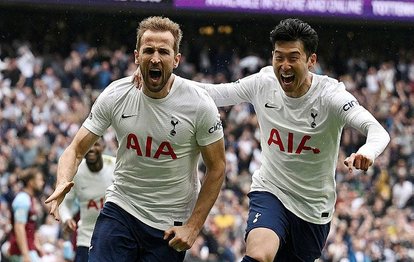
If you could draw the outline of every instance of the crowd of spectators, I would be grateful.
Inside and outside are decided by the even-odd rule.
[[[87,115],[92,104],[101,91],[112,81],[132,74],[136,68],[131,51],[124,47],[114,50],[108,48],[91,46],[85,42],[79,42],[73,45],[69,55],[37,53],[32,50],[30,44],[17,41],[0,48],[0,119],[0,241],[4,261],[6,261],[7,237],[11,227],[9,206],[14,196],[22,187],[18,179],[23,169],[33,166],[41,168],[45,177],[46,185],[37,205],[40,212],[37,239],[39,251],[43,261],[71,261],[70,253],[64,252],[64,239],[61,225],[49,216],[43,200],[51,194],[55,182],[58,159]],[[355,172],[350,174],[342,161],[365,141],[365,137],[354,130],[346,128],[343,134],[336,174],[338,199],[331,229],[321,261],[343,262],[350,261],[414,261],[414,50],[401,50],[399,58],[372,64],[363,57],[347,57],[345,73],[339,74],[326,66],[322,57],[314,72],[320,74],[327,74],[343,81],[348,89],[384,126],[391,135],[390,145],[366,173]],[[244,231],[248,208],[247,193],[250,189],[251,175],[260,165],[260,134],[253,106],[249,104],[241,104],[231,107],[220,108],[226,141],[226,180],[220,195],[207,220],[204,229],[186,256],[186,262],[209,261],[240,261],[244,250]],[[269,58],[250,53],[242,56],[223,46],[215,51],[207,46],[198,53],[197,62],[188,62],[185,52],[175,73],[198,81],[216,83],[232,81],[255,72],[269,63]],[[104,136],[107,145],[105,154],[116,155],[117,145],[113,132],[109,130]],[[200,160],[199,170],[201,177],[205,168]]]

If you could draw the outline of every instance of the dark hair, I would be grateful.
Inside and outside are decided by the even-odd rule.
[[[308,24],[298,19],[289,18],[281,21],[270,33],[270,40],[272,44],[273,49],[277,41],[295,41],[299,40],[303,43],[305,52],[308,58],[311,54],[316,53],[318,44],[318,36],[315,30]]]
[[[38,173],[42,174],[40,170],[36,167],[31,167],[22,171],[19,178],[20,178],[21,182],[22,182],[24,187],[26,187],[31,180],[35,178]]]

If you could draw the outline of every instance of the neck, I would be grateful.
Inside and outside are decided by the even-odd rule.
[[[287,94],[289,96],[294,98],[298,98],[301,97],[306,94],[309,90],[311,86],[312,82],[313,75],[310,73],[308,73],[308,75],[305,80],[303,84],[301,86],[297,93],[289,95]]]
[[[173,82],[175,77],[174,76],[172,73],[170,77],[162,89],[158,92],[152,92],[147,88],[146,87],[144,83],[143,89],[143,93],[149,97],[156,99],[160,99],[166,97],[169,93],[172,87]]]
[[[304,84],[301,89],[299,93],[295,96],[297,97],[301,97],[306,94],[309,90],[311,86],[311,84],[305,83]]]
[[[27,187],[23,189],[23,191],[30,195],[32,198],[34,195],[34,190],[31,188]]]
[[[100,171],[103,167],[103,161],[102,157],[100,158],[96,161],[97,162],[91,163],[86,162],[87,165],[90,171],[95,172],[96,172]]]

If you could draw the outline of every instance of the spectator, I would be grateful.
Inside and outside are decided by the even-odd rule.
[[[395,52],[387,40],[376,43],[375,47],[385,46],[379,53],[372,49],[372,35],[368,32],[364,32],[364,41],[360,41],[356,38],[349,42],[332,39],[324,49],[328,51],[319,55],[320,64],[315,73],[333,76],[363,74],[367,79],[369,75],[359,64],[364,64],[356,60],[361,59],[370,67],[379,69],[384,56],[392,57],[398,53],[399,58],[393,61],[400,76],[396,74],[394,78],[395,92],[388,94],[380,82],[379,91],[369,96],[368,79],[366,88],[361,89],[364,93],[358,96],[362,105],[372,112],[391,134],[391,142],[389,148],[374,163],[375,167],[369,169],[366,175],[357,173],[352,178],[348,176],[348,171],[342,164],[346,153],[350,152],[360,144],[362,140],[358,134],[345,127],[336,173],[336,178],[338,197],[333,221],[340,220],[347,226],[349,216],[365,222],[367,215],[358,214],[352,209],[350,200],[345,199],[352,195],[355,200],[363,197],[367,209],[374,218],[367,233],[362,236],[368,255],[372,261],[396,261],[404,252],[410,254],[414,253],[414,216],[413,205],[409,201],[403,209],[397,209],[383,198],[375,188],[381,177],[381,172],[387,172],[390,178],[383,181],[386,189],[397,183],[397,167],[402,159],[406,162],[406,181],[414,181],[414,158],[412,142],[414,95],[414,50],[410,41],[396,41],[398,46],[405,46],[405,52]],[[35,58],[33,93],[27,96],[22,94],[22,89],[16,88],[19,84],[10,86],[12,75],[7,68],[13,58],[19,60],[18,47],[11,46],[12,41],[0,39],[0,178],[2,199],[0,215],[0,232],[4,232],[3,238],[11,232],[10,209],[7,201],[11,201],[20,189],[17,174],[22,167],[17,163],[16,148],[22,144],[23,137],[16,136],[26,125],[25,121],[33,116],[33,130],[43,130],[42,123],[37,120],[42,119],[48,124],[44,142],[35,135],[42,152],[46,155],[46,186],[42,196],[50,195],[55,182],[57,160],[72,138],[66,127],[75,126],[88,116],[84,109],[78,112],[80,102],[69,102],[72,96],[77,97],[79,92],[83,106],[89,109],[100,92],[93,89],[95,77],[90,69],[104,57],[110,59],[111,71],[117,78],[118,70],[120,75],[130,76],[136,68],[132,56],[127,55],[122,47],[111,50],[97,46],[88,35],[76,30],[77,44],[70,48],[71,42],[67,41],[67,47],[56,41],[59,46],[58,54],[51,57],[50,39],[46,43],[34,40],[28,43]],[[250,160],[251,170],[238,171],[237,167],[240,160],[237,154],[237,147],[241,132],[248,124],[256,140],[260,137],[261,130],[255,123],[255,112],[246,106],[238,107],[220,107],[226,141],[227,181],[222,190],[231,191],[235,195],[231,203],[226,205],[226,209],[236,218],[235,228],[231,228],[221,234],[211,234],[218,244],[227,243],[236,255],[236,261],[240,261],[245,249],[244,242],[244,227],[247,214],[247,194],[250,189],[252,173],[258,166]],[[189,65],[202,69],[188,73],[194,80],[207,83],[219,81],[217,76],[212,74],[216,62],[214,49],[211,43],[202,37],[196,36],[201,45],[188,45],[189,51],[185,50]],[[229,56],[230,62],[224,65],[234,80],[243,77],[237,58],[248,56],[245,45],[228,38],[218,39],[226,44],[224,48],[231,54],[236,47],[237,56]],[[63,68],[68,82],[56,91],[48,89],[46,84],[41,80],[42,68],[52,64],[58,68]],[[109,128],[104,137],[107,145],[105,154],[115,155],[118,147],[118,142],[113,132]],[[214,253],[214,244],[207,244],[206,237],[201,237],[203,249],[195,249],[193,255],[204,258],[209,245]],[[269,48],[256,41],[252,46],[264,61],[269,61],[263,55]],[[63,240],[60,234],[57,246],[44,251],[53,250],[55,256],[62,260]],[[353,64],[352,70],[348,68],[338,71],[331,65],[333,53],[341,58],[333,62],[342,65]],[[394,243],[387,234],[388,229],[398,230],[400,241]],[[399,218],[392,228],[388,226],[389,217],[394,218],[393,213],[400,213],[406,222]],[[199,61],[204,60],[203,64],[191,65],[193,54],[199,54]],[[26,34],[31,30],[18,30],[20,35],[25,39],[34,39]],[[334,242],[330,236],[324,250],[330,249]],[[217,228],[210,216],[206,227]],[[119,60],[126,61],[129,68],[125,69],[120,65]],[[354,53],[364,50],[364,55],[357,59]],[[336,232],[338,226],[336,222],[332,224],[331,232]],[[338,240],[347,245],[348,239],[344,237]],[[352,44],[357,42],[358,48],[348,49]],[[371,75],[375,87],[375,77],[379,82],[378,75]],[[360,80],[355,77],[356,93]],[[72,121],[68,121],[69,115],[77,115]],[[22,72],[15,79],[15,83],[19,82]],[[76,91],[70,90],[71,83],[75,86]],[[40,224],[45,224],[47,220],[41,219]],[[368,185],[363,187],[354,187],[361,184]],[[322,261],[326,262],[330,260],[322,257]],[[346,254],[344,260],[351,260]],[[324,50],[322,41],[320,51]],[[397,84],[396,79],[404,81]],[[218,240],[224,236],[226,241]],[[212,216],[217,207],[213,207]],[[351,236],[358,234],[351,231]],[[414,260],[412,256],[406,261]],[[36,14],[30,17],[35,20]],[[59,39],[63,39],[64,35],[60,35]],[[110,41],[118,41],[112,37]],[[66,19],[59,21],[65,23]],[[408,35],[405,39],[410,40]]]
[[[395,184],[393,185],[392,190],[392,201],[395,206],[401,209],[405,208],[407,204],[408,201],[413,198],[414,194],[414,187],[412,182],[407,179],[407,171],[406,167],[401,167],[397,169],[397,171],[396,176],[397,180]]]
[[[9,253],[11,261],[34,262],[40,262],[39,246],[37,246],[36,239],[37,223],[37,219],[42,215],[39,211],[39,203],[36,196],[43,191],[44,183],[43,174],[36,168],[24,170],[19,179],[22,181],[23,185],[22,191],[18,193],[12,203],[12,216],[13,228],[9,238],[10,246]]]

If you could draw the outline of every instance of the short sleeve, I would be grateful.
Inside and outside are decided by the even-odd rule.
[[[24,193],[19,193],[15,198],[12,203],[12,207],[13,211],[14,219],[15,222],[19,222],[25,224],[27,223],[28,219],[28,215],[30,210],[31,202],[30,197],[28,194]]]
[[[94,103],[88,116],[86,120],[84,121],[83,126],[90,131],[98,136],[102,136],[106,130],[111,125],[112,115],[112,110],[114,103],[114,94],[112,86],[107,87],[98,97]]]
[[[201,146],[205,146],[213,143],[217,141],[223,137],[223,129],[222,124],[218,110],[211,97],[205,94],[205,99],[202,100],[199,107],[197,111],[198,116],[196,119],[196,137],[197,143]]]

